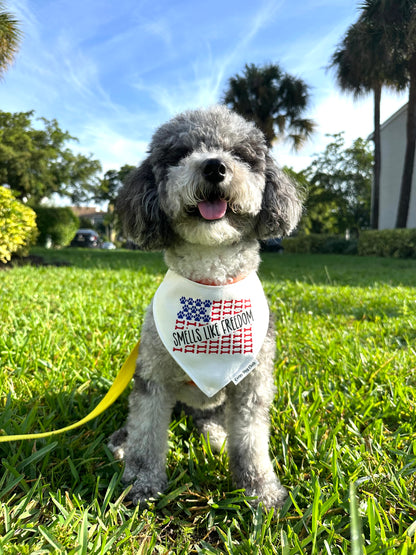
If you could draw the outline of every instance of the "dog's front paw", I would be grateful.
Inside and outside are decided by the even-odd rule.
[[[145,501],[158,496],[165,490],[167,483],[167,477],[165,467],[161,462],[149,461],[136,454],[133,455],[127,451],[125,458],[125,464],[123,476],[123,482],[128,483],[132,483],[132,487],[129,493],[128,497],[135,504]]]
[[[282,507],[288,496],[287,490],[280,484],[271,484],[270,486],[264,487],[259,488],[253,492],[253,496],[257,497],[254,501],[254,505],[262,504],[264,508],[268,510],[272,508],[279,509]],[[249,491],[246,490],[246,495],[251,495]]]
[[[276,509],[280,509],[283,505],[288,495],[286,489],[281,485],[279,480],[274,475],[268,479],[264,479],[258,478],[253,480],[249,480],[249,483],[245,485],[245,495],[253,498],[252,504],[256,506],[261,503],[265,509],[275,508]]]
[[[141,472],[134,481],[131,489],[127,497],[136,505],[147,501],[152,498],[155,498],[162,494],[166,487],[167,483],[167,479],[165,473],[163,476],[150,472],[145,472],[141,471]]]

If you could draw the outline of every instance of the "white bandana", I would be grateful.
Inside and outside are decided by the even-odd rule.
[[[189,280],[168,269],[167,274],[156,292],[153,303],[153,314],[159,336],[170,354],[192,380],[207,396],[211,397],[231,381],[237,384],[252,370],[257,366],[256,357],[262,346],[269,325],[269,308],[259,278],[255,272],[235,283],[223,286],[213,286],[200,284]]]

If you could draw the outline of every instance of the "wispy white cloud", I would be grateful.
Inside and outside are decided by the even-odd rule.
[[[275,0],[269,0],[263,4],[262,3],[256,13],[245,22],[244,28],[240,34],[240,38],[223,60],[221,80],[224,76],[226,71],[232,64],[242,59],[247,59],[249,52],[249,48],[251,44],[263,27],[268,26],[273,21],[275,16],[284,5],[284,0],[277,1]]]
[[[103,162],[103,173],[110,169],[117,169],[125,164],[136,165],[145,157],[148,144],[147,142],[138,138],[130,137],[126,134],[115,131],[113,127],[105,122],[101,122],[95,121],[93,125],[87,123],[79,137],[79,142],[72,145],[73,150],[88,156],[93,152],[96,157]]]
[[[173,48],[173,38],[170,23],[164,18],[162,19],[151,20],[144,23],[141,27],[144,32],[154,35],[158,39],[160,39],[164,43],[166,48]]]
[[[177,68],[175,76],[170,80],[166,78],[157,83],[148,81],[144,78],[135,80],[134,87],[141,92],[148,95],[159,108],[169,116],[179,111],[192,107],[208,106],[220,101],[226,78],[236,70],[241,71],[251,55],[250,50],[251,45],[264,26],[269,25],[284,3],[283,1],[270,0],[259,4],[250,5],[253,9],[252,13],[245,11],[237,18],[238,22],[237,26],[232,29],[228,29],[226,24],[222,23],[220,17],[218,24],[225,36],[229,33],[230,37],[225,51],[213,53],[213,44],[208,37],[202,41],[203,48],[194,54],[190,65]],[[196,36],[201,32],[194,30]],[[190,54],[183,52],[184,57]],[[175,47],[180,50],[180,44]]]

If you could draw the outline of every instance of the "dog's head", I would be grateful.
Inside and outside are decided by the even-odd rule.
[[[180,239],[187,242],[204,245],[229,244],[253,238],[262,239],[287,235],[296,225],[301,213],[301,203],[295,186],[285,174],[276,166],[267,149],[263,134],[251,123],[223,106],[216,106],[210,109],[184,112],[159,128],[154,134],[149,150],[149,155],[130,176],[120,193],[117,205],[127,232],[138,244],[147,249],[165,249]]]

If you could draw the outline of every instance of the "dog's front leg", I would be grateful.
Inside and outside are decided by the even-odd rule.
[[[256,371],[244,379],[238,386],[229,385],[227,392],[229,399],[227,406],[227,417],[228,451],[231,471],[235,484],[239,488],[244,488],[247,496],[257,497],[257,503],[261,502],[266,508],[276,507],[281,508],[287,496],[287,492],[280,482],[275,473],[269,455],[269,434],[270,424],[269,409],[273,396],[274,388],[271,382],[269,387],[265,387],[264,380],[258,380]]]
[[[156,496],[164,490],[167,482],[166,471],[166,456],[168,448],[168,430],[173,404],[171,396],[165,387],[157,383],[145,380],[136,374],[134,388],[129,398],[129,414],[126,429],[127,434],[124,446],[124,453],[125,467],[123,481],[133,483],[130,496],[135,504]]]

